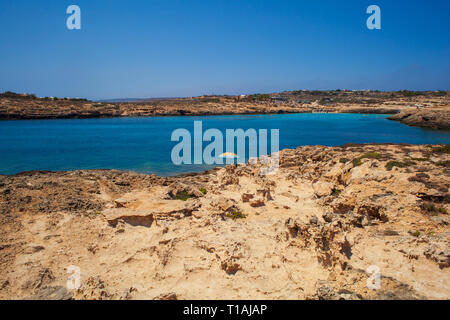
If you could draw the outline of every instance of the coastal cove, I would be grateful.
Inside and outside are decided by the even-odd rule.
[[[25,171],[36,170],[60,171],[86,169],[109,169],[128,170],[167,176],[190,172],[198,172],[215,167],[203,165],[186,165],[176,166],[171,162],[170,153],[176,142],[171,142],[171,134],[175,129],[184,128],[193,131],[193,121],[202,121],[205,129],[216,128],[223,132],[227,129],[280,129],[280,149],[293,148],[308,145],[336,146],[351,143],[377,143],[450,144],[450,132],[429,130],[415,127],[410,127],[394,121],[386,120],[389,115],[373,114],[332,114],[302,113],[300,114],[255,115],[199,116],[81,119],[0,121],[0,174],[14,174]]]

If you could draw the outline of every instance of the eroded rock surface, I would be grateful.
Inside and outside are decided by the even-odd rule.
[[[198,174],[164,178],[127,172],[104,170],[66,172],[31,172],[13,176],[0,176],[0,298],[11,299],[285,299],[448,299],[450,295],[449,243],[450,177],[448,146],[400,145],[347,145],[340,147],[306,147],[280,151],[280,168],[274,175],[261,176],[261,163],[225,167]],[[65,289],[70,266],[78,266],[81,272],[81,287],[77,290]],[[371,275],[366,269],[374,265],[381,271],[381,289],[369,289],[367,283]]]
[[[444,109],[439,108],[437,109],[430,109],[408,110],[404,110],[399,113],[389,117],[388,119],[394,120],[398,121],[407,125],[427,128],[445,130],[450,130],[450,111],[448,108]]]

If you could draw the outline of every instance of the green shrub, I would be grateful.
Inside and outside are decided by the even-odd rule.
[[[379,153],[375,152],[370,152],[365,154],[360,157],[362,159],[366,158],[371,159],[381,159],[382,157],[383,156]]]
[[[427,161],[430,159],[428,158],[417,158],[411,157],[410,159],[414,161],[425,162],[423,161]]]
[[[201,188],[198,190],[204,194],[207,194],[207,190],[204,188]]]
[[[233,219],[233,220],[242,219],[246,218],[246,215],[239,211],[237,211],[233,210],[226,214],[227,217]]]
[[[378,160],[382,158],[382,156],[380,153],[374,152],[368,152],[370,153],[366,153],[359,157],[353,160],[353,164],[354,166],[358,166],[362,164],[362,159],[376,159]]]
[[[415,232],[409,231],[410,234],[415,237],[419,237],[421,234],[421,232],[419,231],[413,231]]]
[[[185,191],[184,191],[180,193],[179,192],[176,196],[176,199],[179,200],[186,201],[192,197]]]
[[[436,165],[441,166],[448,168],[450,168],[450,160],[445,160],[447,161],[440,161],[436,162]]]
[[[341,194],[342,190],[335,188],[333,188],[332,191],[332,195],[335,196],[339,196]]]
[[[340,161],[340,163],[344,163],[344,164],[348,162],[350,160],[346,158],[341,158]]]
[[[428,203],[426,203],[422,205],[422,209],[429,212],[433,212],[437,211],[436,206],[435,208],[434,204]]]
[[[443,144],[438,147],[431,147],[431,151],[434,153],[443,153],[450,154],[450,145],[447,144]]]
[[[385,165],[387,166],[385,166],[388,171],[391,171],[393,167],[396,167],[403,168],[407,166],[403,163],[398,161],[390,161]]]
[[[447,210],[445,208],[441,207],[437,207],[432,203],[424,203],[421,208],[429,214],[435,216],[439,213],[444,214],[448,214]]]
[[[353,163],[354,167],[359,166],[363,163],[362,162],[360,158],[357,158],[353,160]]]
[[[397,167],[402,168],[408,167],[412,165],[415,165],[416,163],[410,160],[407,160],[403,162],[392,160],[394,161],[389,161],[385,166],[388,171],[391,171],[393,167]]]

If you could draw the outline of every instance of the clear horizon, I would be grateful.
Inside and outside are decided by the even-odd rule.
[[[2,39],[0,54],[0,90],[34,94],[38,96],[77,97],[96,100],[188,97],[206,95],[229,95],[267,93],[306,89],[313,90],[333,90],[337,89],[394,91],[401,90],[450,90],[450,44],[449,40],[450,21],[446,18],[450,8],[449,1],[347,1],[343,4],[332,1],[172,1],[107,1],[95,0],[59,1],[3,0],[0,4],[0,35]],[[77,4],[81,9],[82,30],[67,30],[67,6]],[[377,4],[381,9],[381,30],[369,30],[366,26],[367,6]]]

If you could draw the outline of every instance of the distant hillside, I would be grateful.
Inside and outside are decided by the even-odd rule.
[[[0,93],[0,120],[41,119],[92,118],[121,117],[182,116],[265,114],[309,113],[362,113],[395,114],[401,111],[402,115],[393,119],[411,125],[447,130],[450,120],[447,116],[450,105],[450,91],[430,91],[426,92],[410,91],[383,92],[379,91],[354,91],[344,90],[322,91],[299,90],[268,94],[257,94],[233,96],[220,95],[208,95],[196,97],[180,98],[118,99],[106,100],[99,102],[76,98],[63,98],[49,97],[39,98],[32,94],[20,94],[12,92]]]
[[[63,97],[65,98],[51,97],[41,97],[43,98],[38,97],[34,94],[30,94],[24,93],[22,94],[9,91],[5,91],[7,92],[0,93],[0,98],[18,99],[29,100],[56,100],[77,101],[83,101],[88,102],[89,100],[88,99],[80,98],[71,98]]]

